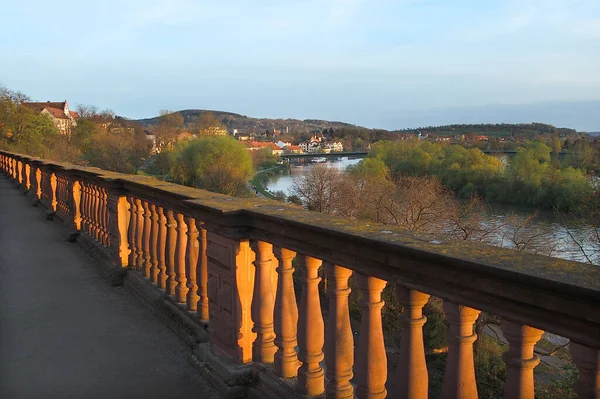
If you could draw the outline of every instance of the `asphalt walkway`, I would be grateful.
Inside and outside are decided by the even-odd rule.
[[[5,176],[0,175],[0,398],[10,399],[31,398],[112,398],[116,399],[193,398],[220,398],[215,390],[199,376],[187,360],[188,348],[163,324],[122,287],[112,287],[101,277],[93,260],[78,245],[65,241],[68,231],[59,222],[47,221],[40,209],[31,207],[29,198],[24,197]]]

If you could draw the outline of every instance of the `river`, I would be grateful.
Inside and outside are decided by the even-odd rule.
[[[585,262],[586,258],[572,237],[583,246],[584,250],[595,264],[600,264],[600,253],[598,253],[598,240],[590,239],[594,234],[594,230],[592,226],[581,221],[562,217],[549,211],[535,211],[530,208],[496,204],[492,204],[486,211],[482,223],[482,227],[494,231],[486,237],[485,241],[493,245],[514,248],[516,242],[522,242],[529,241],[528,249],[543,254],[571,260]],[[288,195],[292,194],[294,176],[305,174],[316,164],[308,163],[299,163],[283,169],[282,173],[273,177],[267,182],[266,187],[271,192],[281,191]],[[331,160],[320,164],[332,168],[344,171],[348,166],[357,164],[362,158]]]

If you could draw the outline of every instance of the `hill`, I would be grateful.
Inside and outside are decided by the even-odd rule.
[[[342,128],[354,128],[358,126],[346,123],[312,119],[301,120],[295,119],[281,119],[255,118],[229,112],[193,109],[178,111],[183,117],[186,127],[203,112],[210,112],[230,131],[236,129],[241,133],[263,133],[267,130],[271,131],[276,130],[284,132],[287,130],[297,133],[309,132],[331,128],[335,129]],[[151,127],[157,124],[159,117],[140,119],[135,121],[146,127]]]
[[[444,136],[453,136],[461,134],[468,135],[483,135],[493,137],[525,137],[532,138],[538,136],[550,136],[556,133],[561,137],[577,136],[578,132],[574,129],[564,128],[557,128],[551,125],[540,123],[533,123],[509,124],[504,123],[500,124],[457,124],[441,126],[434,126],[403,130],[397,132],[405,134],[410,133],[415,134],[419,133],[424,134]]]
[[[420,133],[424,135],[437,136],[477,135],[493,137],[518,137],[533,138],[539,136],[551,137],[555,132],[561,137],[573,137],[584,134],[573,129],[567,128],[557,128],[551,125],[542,123],[526,123],[512,124],[508,123],[492,124],[455,124],[439,126],[432,126],[409,129],[389,131],[381,129],[371,129],[342,122],[313,119],[300,120],[296,119],[285,119],[255,118],[230,112],[194,109],[176,111],[183,116],[185,127],[189,125],[204,112],[210,112],[231,132],[236,128],[240,134],[263,134],[267,131],[271,132],[275,131],[286,132],[296,135],[304,135],[308,133],[330,129],[334,130],[333,138],[340,139],[358,137],[371,142],[384,139],[392,139],[398,135],[416,135]],[[150,129],[158,124],[159,116],[135,121]]]

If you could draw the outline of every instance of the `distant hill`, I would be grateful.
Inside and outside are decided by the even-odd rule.
[[[538,136],[551,136],[556,132],[561,137],[576,136],[583,133],[567,128],[557,128],[551,125],[542,123],[523,123],[513,124],[509,123],[487,124],[457,124],[437,126],[427,126],[411,129],[389,131],[381,129],[372,129],[341,122],[312,119],[299,120],[295,119],[281,119],[255,118],[229,112],[193,109],[176,111],[183,116],[186,127],[203,112],[211,112],[230,132],[236,129],[242,134],[262,134],[266,131],[278,130],[285,134],[286,130],[295,135],[333,128],[335,132],[333,138],[342,138],[364,136],[363,140],[375,141],[385,139],[393,139],[396,134],[407,135],[417,135],[418,133],[436,136],[483,135],[493,137],[523,137],[532,138]],[[158,123],[159,117],[135,120],[149,129]]]
[[[207,110],[191,109],[178,111],[184,118],[184,123],[188,125],[203,112],[210,112],[225,125],[229,131],[236,129],[241,133],[263,133],[267,130],[273,131],[275,129],[285,132],[287,128],[291,132],[299,133],[334,128],[354,128],[358,126],[346,123],[312,119],[301,120],[293,119],[282,119],[254,118],[229,112]],[[136,121],[140,123],[146,127],[150,127],[157,124],[159,117],[140,119]]]
[[[574,129],[564,128],[557,128],[551,125],[540,123],[530,123],[512,124],[502,123],[500,124],[457,124],[441,126],[422,127],[417,129],[409,129],[398,131],[399,133],[426,134],[444,136],[452,136],[462,134],[482,135],[494,137],[527,137],[531,138],[542,135],[550,136],[556,133],[561,137],[577,136],[578,132]]]

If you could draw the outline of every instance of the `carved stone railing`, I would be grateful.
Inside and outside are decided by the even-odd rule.
[[[352,222],[264,200],[240,199],[163,182],[147,177],[120,174],[52,162],[0,151],[0,170],[81,235],[77,239],[107,258],[105,273],[114,281],[120,279],[170,320],[178,318],[179,331],[196,350],[196,361],[223,393],[253,397],[314,396],[325,394],[330,398],[428,398],[428,380],[422,329],[426,321],[422,310],[431,295],[442,298],[448,324],[448,354],[442,390],[442,398],[477,398],[472,344],[477,338],[473,326],[482,310],[502,317],[501,329],[510,346],[504,357],[507,366],[505,398],[534,398],[533,370],[540,361],[532,350],[544,330],[570,339],[570,354],[580,373],[575,389],[580,398],[600,398],[600,267],[467,242],[447,240],[409,233],[374,224]],[[382,289],[393,284],[403,311],[396,371],[389,375],[382,326]],[[361,300],[361,321],[358,337],[351,330],[348,300],[350,276],[354,275]],[[323,275],[328,279],[328,316],[326,329],[320,302],[319,283]],[[293,278],[300,282],[301,294],[297,302]]]

